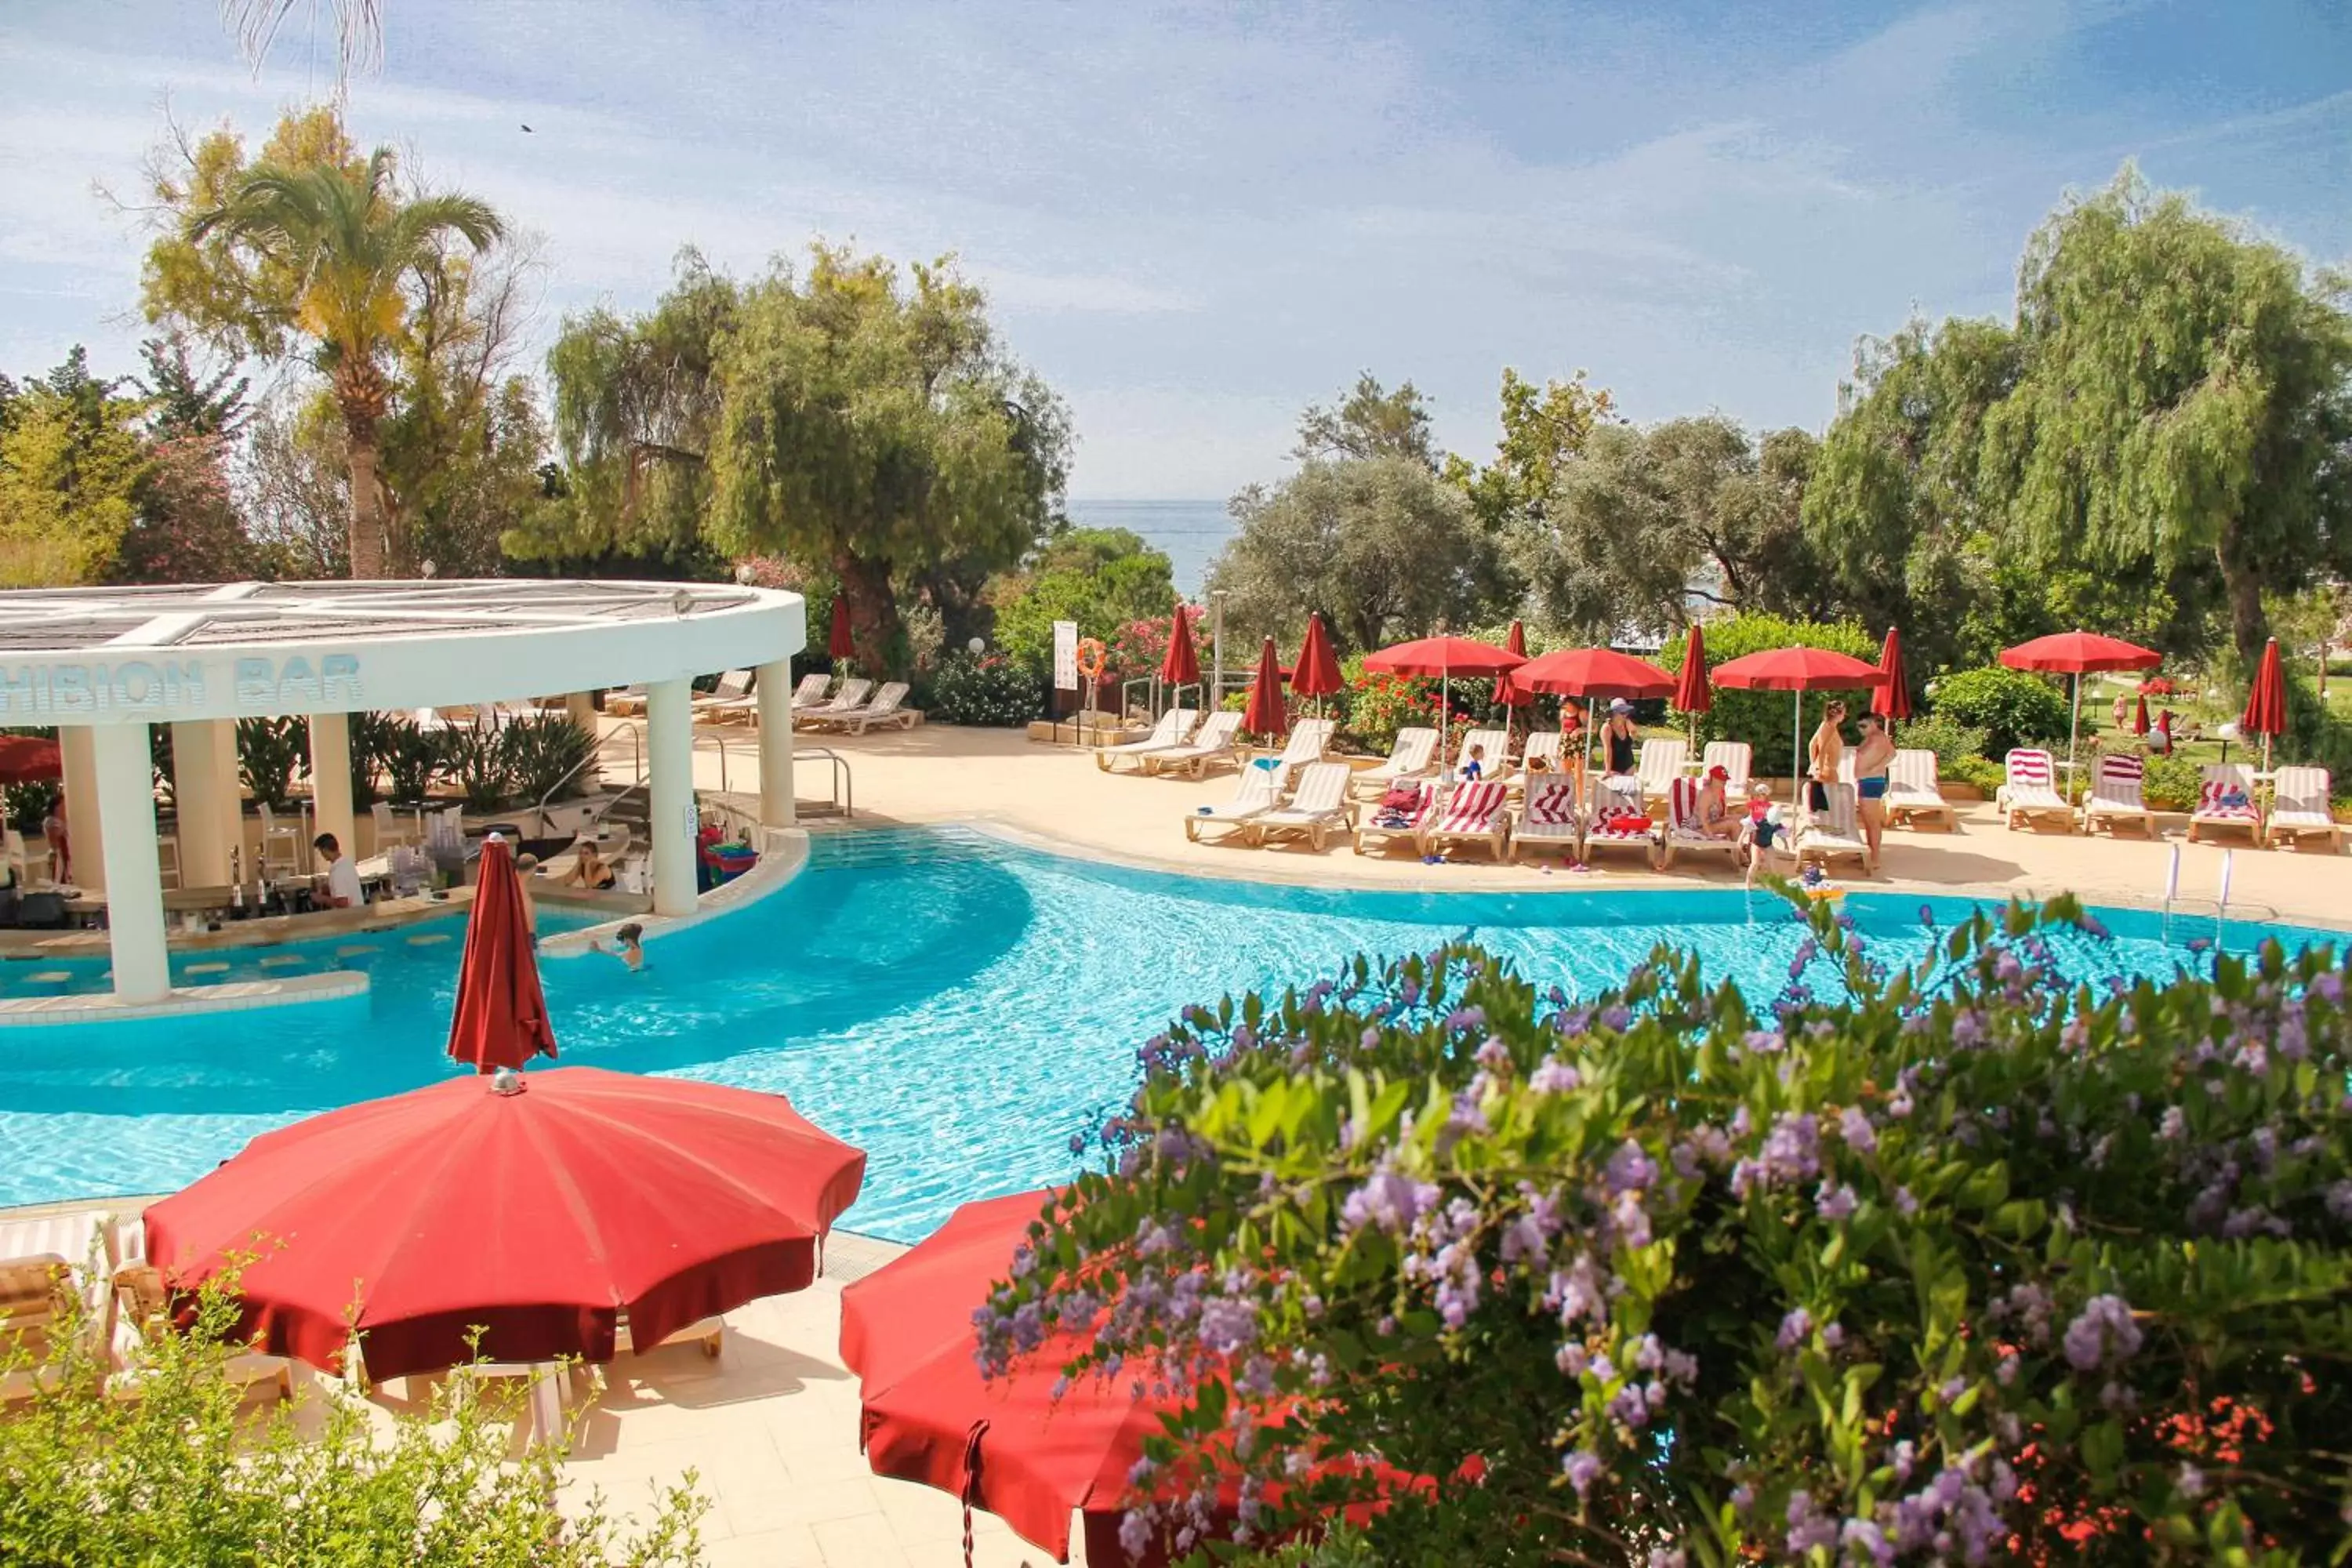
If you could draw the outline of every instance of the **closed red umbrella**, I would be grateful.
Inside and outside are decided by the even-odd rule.
[[[535,1054],[558,1055],[533,951],[528,912],[517,869],[504,839],[494,834],[483,842],[474,902],[470,910],[447,1049],[449,1056],[488,1073],[500,1068],[520,1068]]]
[[[1534,689],[1517,686],[1507,676],[1496,679],[1494,690],[1494,701],[1514,708],[1524,707],[1534,702]],[[1526,658],[1526,643],[1523,622],[1514,618],[1504,644],[1506,651]]]
[[[2132,725],[2134,731],[2137,735],[2144,737],[2149,733],[2151,728],[2146,697],[2142,695],[2135,698],[2135,709]]]
[[[1907,720],[1913,716],[1914,710],[1904,669],[1899,629],[1890,626],[1886,635],[1878,666],[1881,680],[1877,710],[1891,722]]]
[[[849,608],[845,598],[837,594],[833,602],[828,645],[829,657],[837,660],[848,659],[854,656],[855,648]]]
[[[1876,686],[1880,678],[1878,668],[1849,655],[1814,647],[1792,647],[1762,651],[1727,660],[1710,672],[1713,684],[1727,688],[1789,690],[1792,693],[1792,772],[1801,776],[1805,754],[1801,732],[1801,693],[1808,690],[1863,689]]]
[[[1694,622],[1689,627],[1685,653],[1672,697],[1672,703],[1677,710],[1695,716],[1709,711],[1713,704],[1713,694],[1706,664],[1703,626]]]
[[[16,784],[37,782],[55,782],[62,779],[61,755],[56,740],[34,736],[0,734],[0,784]]]
[[[1200,683],[1201,677],[1197,653],[1191,632],[1189,613],[1181,603],[1173,612],[1170,639],[1160,671],[1160,679],[1172,689]]]
[[[1446,728],[1450,719],[1450,679],[1454,673],[1471,677],[1504,675],[1526,661],[1524,655],[1472,639],[1442,635],[1395,645],[1369,655],[1364,661],[1367,671],[1437,678],[1441,679],[1441,716],[1439,757],[1446,756]]]
[[[2270,771],[2272,743],[2274,738],[2284,731],[2287,724],[2287,701],[2283,667],[2277,639],[2268,639],[2239,723],[2242,732],[2248,734],[2259,733],[2263,737],[2263,771]]]
[[[634,1343],[646,1347],[699,1319],[812,1282],[823,1236],[858,1194],[866,1156],[803,1119],[782,1097],[711,1084],[572,1067],[529,1074],[508,1094],[469,1077],[334,1110],[255,1139],[236,1158],[145,1212],[148,1255],[183,1292],[241,1258],[239,1341],[321,1367],[335,1368],[353,1328],[363,1332],[366,1372],[382,1379],[472,1361],[469,1329],[483,1328],[478,1353],[495,1361],[611,1360],[624,1314]]]
[[[1261,655],[1249,691],[1242,726],[1253,733],[1269,736],[1286,735],[1287,721],[1283,693],[1284,673],[1279,665],[1273,637],[1265,638]]]
[[[2001,651],[1998,660],[2006,667],[2032,671],[2070,674],[2074,677],[2070,724],[2069,765],[2070,785],[2076,763],[2082,679],[2084,673],[2148,668],[2161,663],[2162,654],[2119,639],[2077,630],[2040,637]]]
[[[1300,696],[1319,699],[1336,694],[1344,687],[1342,673],[1330,639],[1319,613],[1311,613],[1290,680],[1292,690]]]

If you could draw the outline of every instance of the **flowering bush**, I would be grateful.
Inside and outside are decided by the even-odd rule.
[[[973,656],[960,652],[945,655],[929,677],[920,704],[931,721],[949,724],[998,727],[1019,727],[1042,714],[1043,691],[1039,679],[1026,668],[1002,655]]]
[[[1051,1325],[1096,1329],[1090,1352],[1063,1371],[1189,1395],[1134,1472],[1129,1544],[1225,1530],[1258,1545],[1352,1500],[1377,1561],[1670,1565],[2339,1561],[2351,1543],[2352,1184],[2344,973],[2326,951],[2210,961],[2211,976],[2072,985],[2064,959],[2105,939],[2064,900],[1941,932],[1868,941],[1822,904],[1776,998],[1705,986],[1696,959],[1662,947],[1615,992],[1572,998],[1465,944],[1285,994],[1196,1007],[1145,1048],[1142,1088],[1099,1137],[1108,1169],[1077,1179],[977,1317],[988,1365],[1016,1375]]]
[[[1853,718],[1869,710],[1875,694],[1872,689],[1805,692],[1801,696],[1780,690],[1717,688],[1713,689],[1713,707],[1695,723],[1698,740],[1746,742],[1750,745],[1757,776],[1788,777],[1802,764],[1802,739],[1791,752],[1792,706],[1801,706],[1801,737],[1809,737],[1820,722],[1828,700],[1845,700]],[[1744,613],[1706,621],[1704,628],[1706,658],[1710,670],[1734,658],[1759,651],[1795,647],[1817,647],[1843,653],[1875,664],[1880,647],[1858,626],[1788,620],[1762,614]],[[1679,675],[1688,643],[1670,637],[1655,661],[1669,673]],[[1665,721],[1679,728],[1688,721],[1680,712],[1669,709]]]
[[[1347,687],[1342,699],[1348,731],[1364,750],[1381,755],[1389,752],[1400,729],[1414,726],[1437,728],[1444,703],[1439,679],[1365,672],[1359,659],[1349,659],[1345,668]],[[1452,681],[1451,702],[1454,726],[1468,721],[1490,695],[1492,681],[1481,679]]]

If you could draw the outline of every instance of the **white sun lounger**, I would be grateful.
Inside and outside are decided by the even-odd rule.
[[[2006,782],[1998,793],[1997,803],[2007,826],[2013,829],[2036,818],[2058,818],[2072,831],[2074,814],[2070,804],[2056,791],[2054,761],[2048,751],[2022,747],[2011,750],[2004,761]]]
[[[1705,833],[1699,821],[1699,803],[1703,788],[1702,780],[1685,777],[1674,782],[1668,792],[1668,817],[1661,837],[1657,862],[1661,869],[1671,867],[1678,848],[1727,853],[1737,861],[1740,845],[1737,832],[1727,837]],[[1731,809],[1727,791],[1727,813]]]
[[[1737,742],[1709,742],[1703,749],[1699,773],[1702,777],[1714,767],[1719,765],[1725,768],[1727,775],[1726,786],[1727,799],[1734,802],[1745,799],[1748,791],[1752,772],[1752,748],[1748,743]]]
[[[2114,753],[2101,756],[2089,797],[2081,811],[2085,831],[2094,831],[2104,823],[2112,834],[2123,824],[2129,821],[2146,837],[2157,837],[2156,820],[2143,799],[2144,763],[2138,755]]]
[[[1492,782],[1507,780],[1512,772],[1507,754],[1508,731],[1497,729],[1481,729],[1464,732],[1456,753],[1454,770],[1457,778],[1467,764],[1474,747],[1481,749],[1482,780]]]
[[[1856,824],[1856,794],[1853,785],[1840,783],[1826,786],[1828,808],[1821,812],[1805,811],[1794,837],[1792,849],[1799,861],[1848,857],[1862,860],[1866,872],[1873,871],[1868,847]]]
[[[872,728],[883,725],[910,729],[918,714],[902,707],[910,687],[905,682],[895,681],[885,683],[870,702],[842,712],[828,707],[807,715],[809,729],[836,729],[861,736]]]
[[[1203,777],[1211,763],[1239,761],[1234,743],[1243,715],[1234,711],[1222,710],[1210,714],[1190,742],[1146,756],[1143,760],[1146,773],[1187,773],[1194,778]]]
[[[709,722],[730,722],[740,719],[755,724],[759,721],[761,699],[756,689],[747,693],[730,698],[707,698],[698,707],[698,716]],[[822,673],[813,673],[803,678],[793,690],[789,707],[791,713],[801,716],[827,707],[824,692],[832,678]]]
[[[1556,774],[1546,777],[1529,776],[1524,804],[1513,825],[1510,846],[1515,861],[1530,849],[1563,849],[1573,858],[1581,858],[1582,826],[1575,780]]]
[[[1278,790],[1288,790],[1301,769],[1323,759],[1336,728],[1336,721],[1329,719],[1301,720],[1291,731],[1284,751],[1276,761],[1275,767]]]
[[[2192,841],[2199,839],[2200,828],[2243,828],[2257,845],[2263,841],[2263,826],[2259,807],[2254,804],[2253,784],[2251,770],[2241,763],[2216,763],[2204,766],[2199,802],[2190,816],[2187,837]],[[2243,793],[2248,803],[2242,806],[2225,806],[2221,804],[2221,795],[2233,790]]]
[[[829,703],[822,706],[795,711],[793,721],[794,728],[818,728],[826,721],[850,713],[864,706],[868,693],[873,689],[873,682],[865,679],[845,679]]]
[[[1651,738],[1642,741],[1637,755],[1636,774],[1641,782],[1644,804],[1664,800],[1672,783],[1684,775],[1688,755],[1687,742],[1680,738]]]
[[[697,718],[714,719],[725,712],[740,711],[741,704],[748,700],[752,676],[751,670],[739,668],[725,671],[719,677],[711,692],[696,696],[692,701],[692,710]]]
[[[1407,727],[1398,730],[1389,758],[1372,768],[1353,773],[1350,788],[1368,798],[1376,799],[1396,783],[1423,779],[1433,772],[1433,758],[1437,739],[1436,731],[1424,727]]]
[[[1938,762],[1936,753],[1928,749],[1898,749],[1890,763],[1888,785],[1885,802],[1888,822],[1914,825],[1923,816],[1937,817],[1948,831],[1957,829],[1957,817],[1953,807],[1943,797],[1937,782]]]
[[[1635,775],[1594,775],[1581,846],[1589,860],[1600,850],[1638,849],[1645,859],[1653,858],[1655,839],[1654,826],[1645,813],[1632,820],[1620,816],[1616,826],[1604,823],[1603,813],[1612,810],[1640,812],[1639,782]],[[1622,787],[1612,787],[1612,778],[1622,782]]]
[[[1527,739],[1520,762],[1521,770],[1531,773],[1543,772],[1557,773],[1562,770],[1562,738],[1556,730],[1531,731]],[[1539,762],[1543,764],[1539,770],[1535,764]]]
[[[1395,820],[1384,822],[1377,803],[1370,808],[1354,833],[1354,853],[1361,856],[1372,847],[1385,848],[1400,839],[1412,843],[1419,850],[1421,830],[1433,809],[1439,785],[1433,780],[1402,781],[1412,784],[1416,793],[1412,808]]]
[[[1509,825],[1507,810],[1507,786],[1503,781],[1488,779],[1458,785],[1425,820],[1421,834],[1422,853],[1431,855],[1451,845],[1484,844],[1497,863],[1505,858]]]
[[[1121,759],[1133,760],[1135,773],[1143,773],[1148,765],[1144,759],[1151,753],[1161,752],[1181,744],[1190,733],[1199,716],[1194,709],[1174,708],[1161,715],[1150,734],[1141,741],[1097,749],[1095,753],[1098,768],[1105,772],[1118,772],[1115,763]]]
[[[1213,832],[1218,837],[1244,833],[1255,818],[1274,808],[1276,803],[1273,769],[1244,767],[1237,780],[1234,796],[1225,803],[1195,808],[1183,818],[1187,841],[1198,843],[1214,842],[1202,836]]]
[[[822,672],[814,672],[802,678],[793,693],[790,706],[794,712],[824,706],[827,702],[826,693],[831,682],[831,676]]]
[[[2331,778],[2327,770],[2316,767],[2278,767],[2274,778],[2274,804],[2266,826],[2266,840],[2275,847],[2283,836],[2291,847],[2301,848],[2304,837],[2318,836],[2326,853],[2339,852],[2344,830],[2331,814]]]
[[[1299,772],[1297,788],[1289,803],[1257,816],[1246,824],[1245,831],[1250,841],[1263,847],[1281,836],[1306,837],[1315,853],[1321,853],[1331,832],[1347,833],[1354,812],[1346,796],[1351,770],[1345,762],[1312,762]]]

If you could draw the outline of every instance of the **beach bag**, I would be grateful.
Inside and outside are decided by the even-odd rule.
[[[1417,805],[1421,794],[1418,786],[1408,784],[1394,784],[1390,787],[1381,800],[1379,808],[1381,813],[1410,814]]]

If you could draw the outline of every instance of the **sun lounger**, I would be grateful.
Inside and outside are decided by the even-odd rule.
[[[1425,821],[1421,833],[1421,848],[1424,856],[1437,853],[1452,845],[1484,844],[1497,863],[1505,858],[1509,822],[1506,809],[1508,791],[1504,781],[1488,779],[1456,785]]]
[[[1827,786],[1828,807],[1820,813],[1808,809],[1802,816],[1793,838],[1792,850],[1799,862],[1848,857],[1863,860],[1866,872],[1874,871],[1867,843],[1862,837],[1856,823],[1856,795],[1853,786],[1842,783]]]
[[[2143,800],[2144,762],[2138,755],[2114,753],[2102,756],[2082,814],[2084,829],[2093,832],[2104,823],[2113,834],[2126,821],[2149,838],[2157,836],[2156,819]]]
[[[827,701],[826,693],[831,683],[831,677],[824,672],[815,672],[803,677],[795,688],[790,706],[793,712],[823,707]]]
[[[710,720],[740,710],[740,704],[748,698],[752,679],[751,670],[739,668],[722,672],[710,693],[698,695],[692,700],[692,710],[698,719]]]
[[[89,1210],[49,1214],[0,1225],[0,1364],[14,1358],[17,1364],[0,1373],[0,1405],[59,1387],[63,1370],[54,1357],[68,1347],[60,1337],[69,1321],[75,1326],[73,1341],[94,1366],[102,1364],[107,1321],[106,1278],[113,1264],[117,1226],[111,1215]],[[79,1300],[79,1314],[68,1317],[68,1295]]]
[[[2291,847],[2300,847],[2305,836],[2321,837],[2326,852],[2334,853],[2340,851],[2343,827],[2334,820],[2331,811],[2331,777],[2324,767],[2279,767],[2274,777],[2274,802],[2266,827],[2266,840],[2275,847],[2284,835]]]
[[[826,721],[853,712],[865,705],[867,695],[873,689],[873,682],[864,679],[846,679],[831,700],[823,706],[794,712],[793,722],[795,728],[818,728]]]
[[[1709,742],[1704,747],[1699,773],[1702,777],[1713,768],[1719,765],[1725,768],[1727,775],[1726,788],[1727,799],[1735,802],[1744,799],[1748,793],[1752,773],[1752,748],[1748,743],[1735,742]]]
[[[845,711],[837,711],[830,707],[807,714],[807,727],[815,730],[836,730],[861,735],[872,728],[884,725],[910,729],[918,714],[902,707],[909,689],[907,682],[893,681],[883,684],[872,701]]]
[[[1937,781],[1938,761],[1934,751],[1916,749],[1898,749],[1890,763],[1888,786],[1885,803],[1888,822],[1916,826],[1920,818],[1929,816],[1939,819],[1947,830],[1957,830],[1957,816],[1953,807],[1942,796]]]
[[[116,1269],[112,1279],[116,1311],[110,1339],[106,1393],[116,1399],[139,1399],[152,1365],[152,1348],[163,1335],[176,1331],[172,1325],[168,1291],[160,1270],[142,1259],[133,1259]],[[282,1357],[243,1352],[228,1355],[219,1367],[220,1376],[244,1389],[264,1388],[279,1400],[292,1397],[291,1363]]]
[[[647,692],[646,683],[636,683],[622,688],[606,689],[603,711],[614,716],[642,715],[646,710]]]
[[[761,698],[756,690],[724,699],[714,694],[698,700],[696,716],[704,721],[719,723],[744,721],[756,725],[760,717]],[[803,677],[793,694],[789,710],[796,716],[822,709],[828,705],[824,694],[831,678],[820,672]]]
[[[1522,772],[1559,773],[1562,766],[1562,738],[1557,731],[1542,730],[1530,732],[1527,739],[1519,764]]]
[[[2054,761],[2049,752],[2032,748],[2014,748],[2004,758],[2005,782],[1997,794],[1997,805],[2008,827],[2014,829],[2037,818],[2058,818],[2072,832],[2074,815],[2071,805],[2056,790]]]
[[[1239,763],[1234,742],[1243,716],[1240,712],[1222,710],[1210,714],[1191,741],[1144,757],[1144,767],[1147,773],[1185,773],[1195,778],[1203,777],[1211,763]]]
[[[1372,768],[1353,773],[1350,783],[1352,791],[1374,800],[1397,783],[1421,780],[1433,773],[1433,758],[1437,739],[1436,731],[1423,727],[1407,727],[1398,730],[1389,758]]]
[[[1473,747],[1482,750],[1481,768],[1483,780],[1500,781],[1510,777],[1511,769],[1507,755],[1508,731],[1497,729],[1483,729],[1467,731],[1462,737],[1455,759],[1454,771],[1457,778],[1468,763]]]
[[[1637,775],[1599,775],[1592,780],[1591,795],[1582,842],[1584,857],[1590,860],[1601,851],[1638,850],[1646,860],[1654,856],[1656,828],[1643,806]]]
[[[1144,760],[1150,754],[1167,751],[1182,743],[1191,731],[1199,716],[1196,710],[1176,707],[1160,716],[1150,735],[1141,741],[1097,749],[1095,753],[1098,767],[1103,772],[1118,772],[1116,763],[1122,758],[1134,761],[1134,772],[1141,773],[1148,765]]]
[[[1702,780],[1687,777],[1675,781],[1668,793],[1668,816],[1659,841],[1658,865],[1662,869],[1672,866],[1677,849],[1691,849],[1728,853],[1736,861],[1740,848],[1737,833],[1727,837],[1710,835],[1700,826],[1699,803],[1703,787]]]
[[[2252,771],[2241,763],[2208,764],[2203,769],[2199,801],[2189,820],[2188,837],[2192,841],[2199,839],[2200,828],[2243,828],[2256,845],[2263,841],[2263,828],[2260,809],[2254,803]],[[2242,797],[2243,805],[2224,805],[2224,796],[2234,794]]]
[[[1244,829],[1250,841],[1262,847],[1283,836],[1304,836],[1317,854],[1323,851],[1328,834],[1349,830],[1354,812],[1346,796],[1351,770],[1345,762],[1312,762],[1300,770],[1297,790],[1290,802],[1250,819]]]
[[[1285,749],[1275,763],[1277,789],[1287,791],[1301,769],[1324,758],[1336,727],[1336,721],[1329,719],[1308,719],[1298,721],[1290,731]]]
[[[1644,804],[1665,800],[1671,783],[1684,775],[1688,754],[1687,743],[1682,738],[1651,738],[1642,742],[1637,754],[1636,775],[1641,782]]]
[[[1273,769],[1251,766],[1243,768],[1233,797],[1223,804],[1195,808],[1183,818],[1187,841],[1198,843],[1215,841],[1202,836],[1213,830],[1219,837],[1244,832],[1254,819],[1273,808],[1277,803]]]
[[[1573,778],[1554,775],[1547,777],[1529,776],[1524,804],[1515,821],[1511,836],[1511,855],[1515,860],[1530,849],[1564,849],[1571,858],[1581,858],[1581,817]]]
[[[1411,842],[1418,851],[1421,831],[1434,806],[1439,786],[1433,780],[1402,781],[1412,784],[1415,794],[1412,808],[1400,814],[1383,813],[1377,804],[1369,808],[1354,837],[1354,853],[1363,856],[1371,847],[1384,848],[1401,839]]]

